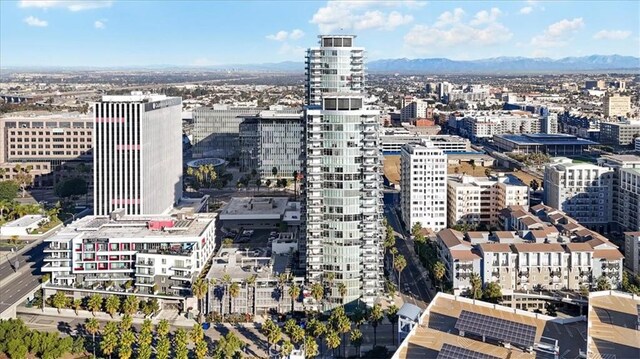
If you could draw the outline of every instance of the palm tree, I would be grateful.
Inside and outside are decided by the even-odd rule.
[[[372,326],[374,330],[374,348],[377,344],[377,328],[378,324],[382,321],[383,317],[383,313],[380,305],[379,304],[375,304],[372,308],[371,312],[370,310],[368,321]]]
[[[80,308],[81,310],[82,300],[78,299],[74,299],[72,303],[76,315],[80,314],[79,313]]]
[[[258,193],[262,184],[262,182],[260,178],[258,178],[255,180],[255,184],[257,188],[257,191]]]
[[[265,186],[266,184],[267,188],[271,188],[270,187],[272,183],[273,182],[269,179],[268,179],[265,181]]]
[[[297,187],[298,175],[299,175],[297,170],[295,171],[293,171],[292,176],[293,176],[294,184],[294,197],[297,201]]]
[[[164,319],[160,320],[156,327],[156,332],[159,338],[160,337],[166,337],[168,334],[170,330],[170,326],[168,320]]]
[[[95,317],[95,312],[101,310],[103,302],[103,298],[98,294],[94,294],[89,297],[89,299],[87,304],[89,311],[90,309],[92,313]]]
[[[120,307],[120,300],[117,296],[113,295],[110,295],[107,299],[105,304],[105,308],[107,312],[113,318],[114,314],[117,312]]]
[[[272,344],[274,344],[280,341],[282,334],[280,327],[274,323],[271,319],[267,319],[261,326],[261,331],[266,338],[269,346],[268,351],[269,349],[268,355],[271,355]]]
[[[391,322],[392,326],[392,340],[394,346],[395,344],[395,330],[396,332],[395,323],[397,322],[398,318],[398,314],[399,308],[394,304],[387,309],[387,310],[386,314],[389,321]]]
[[[347,288],[345,284],[341,282],[341,283],[338,284],[338,291],[341,297],[342,301],[343,305],[347,294]]]
[[[187,346],[188,344],[188,336],[186,330],[182,328],[176,330],[174,337],[174,353],[176,358],[183,359],[187,359],[189,350]]]
[[[300,294],[300,287],[294,284],[291,284],[290,288],[289,286],[288,294],[291,298],[291,310],[294,311],[295,309],[295,302],[299,296]]]
[[[281,354],[283,358],[285,358],[289,356],[292,352],[294,348],[293,344],[290,341],[286,340],[287,341],[284,341],[281,347]]]
[[[116,322],[110,322],[106,324],[104,330],[103,328],[102,339],[100,345],[102,352],[110,357],[118,346],[119,341],[118,334],[119,330],[117,326]]]
[[[349,319],[346,315],[343,307],[336,307],[333,311],[329,320],[333,327],[338,333],[342,334],[342,342],[344,345],[345,352],[346,350],[346,341],[345,334],[351,330],[351,323]]]
[[[231,278],[229,274],[225,273],[222,277],[221,279],[221,283],[224,285],[224,289],[222,293],[221,304],[222,307],[221,314],[224,314],[224,297],[225,293],[227,293],[229,289],[229,285],[231,282]]]
[[[350,341],[353,346],[356,347],[357,352],[357,356],[359,359],[360,355],[360,348],[362,344],[363,339],[363,335],[360,329],[355,329],[351,330],[350,335]]]
[[[6,200],[0,200],[0,218],[4,219],[5,210],[6,212],[11,206],[11,202],[10,202]]]
[[[196,343],[199,341],[203,340],[204,336],[204,331],[201,325],[197,324],[194,324],[194,325],[189,333],[190,338],[192,342]]]
[[[323,344],[322,337],[326,332],[326,328],[325,324],[317,319],[313,318],[308,322],[307,327],[307,332],[309,336],[315,343],[316,337],[320,342],[321,350]],[[307,343],[310,341],[307,339]]]
[[[95,335],[100,329],[100,325],[96,318],[88,318],[84,326],[87,333],[88,333],[92,335],[93,351],[93,355],[94,359],[96,357],[95,352]]]
[[[276,178],[278,171],[277,167],[273,167],[272,170],[272,174],[274,178],[275,176]]]
[[[398,288],[400,288],[401,271],[402,272],[403,271],[407,264],[406,260],[404,256],[401,254],[394,258],[393,265],[398,274]]]
[[[118,355],[119,359],[130,359],[133,353],[132,346],[136,340],[135,334],[129,329],[125,330],[121,333],[119,345],[118,350]]]
[[[482,295],[482,281],[478,273],[471,273],[470,280],[470,284],[471,286],[470,291],[471,296],[473,299],[477,299],[481,297]]]
[[[126,297],[122,305],[123,313],[126,314],[132,315],[136,312],[137,312],[139,306],[138,299],[136,296],[131,295]]]
[[[318,346],[315,340],[315,338],[308,336],[305,341],[305,347],[304,345],[305,353],[305,357],[308,358],[314,358],[320,354],[318,350]]]
[[[124,332],[130,329],[133,323],[133,321],[132,317],[128,314],[124,314],[120,322],[120,330]]]
[[[153,341],[153,326],[150,319],[145,319],[141,327],[140,333],[138,337],[138,346],[136,358],[140,359],[149,359],[152,354],[152,350],[151,345]]]
[[[341,343],[340,337],[339,336],[337,332],[332,328],[330,328],[327,333],[325,338],[326,344],[328,348],[334,350],[334,357],[336,356],[335,349],[339,347]]]
[[[230,307],[230,313],[233,312],[232,304],[235,302],[235,298],[239,297],[240,291],[240,286],[238,282],[233,282],[229,287],[230,304],[229,309]]]
[[[422,226],[421,222],[415,222],[411,229],[411,235],[415,237],[416,236],[420,233],[423,227]]]
[[[208,290],[208,284],[207,280],[201,278],[197,278],[192,284],[192,292],[198,300],[198,305],[199,317],[202,315],[203,309],[202,301],[206,295]]]
[[[156,350],[156,359],[168,359],[170,355],[170,351],[171,345],[169,340],[166,336],[162,336],[164,337],[160,337],[157,341]]]
[[[63,292],[59,291],[57,292],[56,292],[52,299],[52,303],[59,313],[62,312],[59,310],[65,307],[66,307],[67,302],[67,298]]]
[[[392,263],[395,262],[395,256],[399,253],[397,248],[395,247],[394,247],[390,249],[390,253],[392,254]]]
[[[438,261],[434,264],[433,269],[433,273],[436,280],[440,286],[440,290],[442,291],[442,280],[446,272],[446,269],[444,265],[441,261]]]
[[[255,299],[255,287],[257,276],[258,275],[253,274],[247,278],[245,282],[247,287],[246,293],[247,297],[247,305],[251,305],[252,310],[252,314],[255,315],[255,307],[254,303]]]
[[[206,358],[209,352],[209,350],[207,342],[203,340],[199,340],[201,341],[196,342],[194,353],[197,359],[202,359]]]

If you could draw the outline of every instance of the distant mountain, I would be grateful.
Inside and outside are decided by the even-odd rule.
[[[391,59],[371,61],[367,63],[368,72],[405,73],[489,73],[527,73],[597,71],[608,70],[640,70],[640,58],[631,56],[609,55],[592,55],[583,57],[568,57],[555,60],[548,58],[502,57],[465,61],[450,60],[445,58],[415,59]]]

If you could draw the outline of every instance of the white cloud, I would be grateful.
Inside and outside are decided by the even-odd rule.
[[[318,25],[320,33],[328,33],[339,29],[346,30],[353,29],[357,30],[376,29],[392,30],[397,27],[407,24],[413,21],[413,16],[409,15],[405,15],[395,10],[388,13],[380,8],[398,7],[413,8],[420,7],[426,5],[426,2],[412,1],[379,1],[368,0],[364,1],[328,1],[324,7],[319,8],[309,22]]]
[[[565,19],[548,26],[546,30],[540,35],[534,36],[531,40],[531,45],[547,48],[556,47],[561,47],[567,44],[573,34],[574,34],[579,30],[584,27],[584,22],[582,18],[575,18],[571,20]]]
[[[94,23],[94,27],[97,29],[102,29],[106,28],[106,20],[96,20]]]
[[[520,14],[529,14],[534,11],[532,6],[524,6],[526,7],[522,7],[519,11]]]
[[[21,0],[19,3],[19,7],[24,8],[39,8],[43,9],[54,8],[65,8],[74,12],[93,9],[109,7],[113,4],[113,0],[93,0],[89,1],[69,0]]]
[[[631,35],[631,31],[615,30],[602,30],[594,34],[593,38],[599,40],[605,39],[608,40],[622,40],[627,38]]]
[[[416,52],[428,52],[432,48],[445,48],[463,45],[488,46],[506,42],[511,39],[513,35],[511,31],[497,20],[502,13],[499,9],[495,8],[488,11],[480,11],[468,22],[464,22],[465,14],[463,9],[457,8],[452,11],[447,11],[441,14],[432,26],[422,24],[416,25],[405,35],[404,40],[405,46]]]
[[[270,40],[279,41],[284,41],[289,39],[294,40],[295,40],[299,39],[304,36],[304,32],[299,29],[295,29],[290,32],[289,32],[282,30],[274,34],[267,35],[266,38]]]
[[[34,27],[46,27],[48,26],[48,22],[44,20],[39,19],[33,16],[29,16],[23,20],[27,25]]]
[[[306,49],[303,47],[296,45],[289,45],[291,44],[285,42],[281,46],[278,51],[279,54],[284,56],[288,58],[301,58],[304,56]]]

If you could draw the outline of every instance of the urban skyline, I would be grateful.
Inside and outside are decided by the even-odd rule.
[[[637,2],[619,1],[613,7],[610,2],[593,2],[588,6],[576,8],[573,3],[543,1],[485,2],[351,1],[307,2],[281,2],[279,7],[266,2],[164,2],[150,7],[144,2],[102,1],[3,1],[0,5],[0,62],[5,66],[142,66],[169,64],[179,66],[205,66],[252,63],[251,51],[261,52],[260,62],[274,62],[297,60],[304,54],[305,45],[317,35],[327,33],[358,34],[360,43],[368,48],[368,59],[444,57],[456,60],[465,60],[503,56],[547,57],[556,58],[597,54],[638,55],[640,44],[638,17],[625,16],[640,11]],[[101,42],[93,51],[84,51],[83,43]],[[164,26],[174,22],[177,31],[166,32]],[[173,44],[164,50],[159,44]],[[253,23],[250,30],[243,24],[247,22]],[[279,18],[277,26],[272,20],[275,15]],[[22,46],[26,41],[38,46]],[[145,13],[143,18],[132,15]]]

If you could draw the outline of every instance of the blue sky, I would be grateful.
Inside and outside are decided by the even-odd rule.
[[[474,59],[501,56],[549,57],[555,58],[596,54],[614,54],[640,56],[640,1],[579,2],[575,1],[461,1],[257,1],[137,1],[133,0],[95,1],[2,1],[0,5],[0,66],[135,66],[164,64],[179,65],[208,65],[273,62],[289,60],[302,61],[305,48],[317,45],[317,34],[331,32],[357,34],[357,45],[366,47],[369,59],[439,57],[455,59]]]

